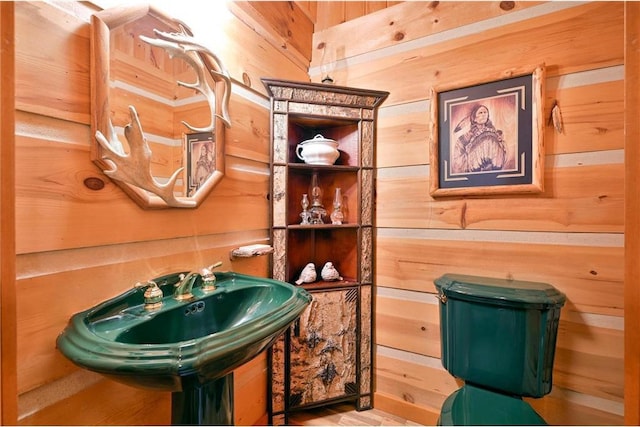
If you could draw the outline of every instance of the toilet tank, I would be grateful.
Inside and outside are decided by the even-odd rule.
[[[544,283],[499,279],[466,275],[446,274],[435,280],[440,302],[441,354],[443,366],[454,376],[472,384],[519,396],[542,397],[551,391],[553,366],[560,311],[566,300],[566,296],[549,284]]]

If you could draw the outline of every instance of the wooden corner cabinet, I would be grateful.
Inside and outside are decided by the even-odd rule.
[[[269,423],[277,425],[287,424],[291,412],[338,402],[353,401],[358,410],[372,408],[372,313],[374,229],[374,155],[377,108],[389,96],[386,92],[312,83],[262,79],[271,99],[271,237],[274,250],[272,269],[272,278],[305,287],[314,299],[295,324],[277,340],[268,353],[269,372],[268,391]],[[334,163],[309,159],[300,149],[317,138],[337,143],[339,156]],[[327,262],[331,262],[338,272],[331,277],[322,274]],[[315,278],[302,272],[310,262],[315,266]],[[339,209],[343,218],[333,215]],[[305,196],[309,206],[302,206]]]

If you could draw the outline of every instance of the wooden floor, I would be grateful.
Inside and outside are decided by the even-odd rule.
[[[397,416],[386,413],[376,409],[372,409],[363,411],[355,411],[353,404],[347,403],[295,413],[290,416],[289,425],[306,426],[416,426],[421,425]]]

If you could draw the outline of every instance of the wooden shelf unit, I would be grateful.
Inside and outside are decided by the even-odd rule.
[[[269,423],[277,425],[288,424],[290,412],[345,401],[353,401],[358,410],[370,409],[372,405],[372,367],[373,359],[372,336],[374,185],[375,125],[378,107],[388,96],[387,92],[367,90],[322,84],[263,79],[271,100],[271,236],[274,249],[272,268],[272,278],[295,284],[303,268],[310,262],[315,264],[318,280],[302,285],[313,295],[313,301],[300,318],[273,346],[268,353],[269,372],[268,391]],[[313,138],[318,134],[338,142],[340,154],[334,165],[314,165],[305,163],[296,156],[296,148],[299,143]],[[322,201],[327,213],[324,224],[301,225],[302,196],[309,193],[314,174],[323,193]],[[345,218],[342,225],[330,224],[335,188],[341,188]],[[343,279],[334,281],[322,281],[321,270],[328,260],[334,264]]]

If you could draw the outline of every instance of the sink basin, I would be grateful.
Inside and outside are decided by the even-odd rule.
[[[200,287],[202,280],[198,277],[193,287],[193,297],[183,302],[173,298],[174,284],[180,280],[178,273],[154,279],[163,293],[161,308],[153,311],[145,310],[142,289],[132,289],[85,311],[73,315],[68,325],[57,339],[57,347],[68,359],[79,366],[133,386],[173,392],[182,392],[225,376],[237,367],[253,358],[265,349],[296,320],[312,299],[304,289],[279,281],[229,272],[216,274],[216,290],[205,293]]]

